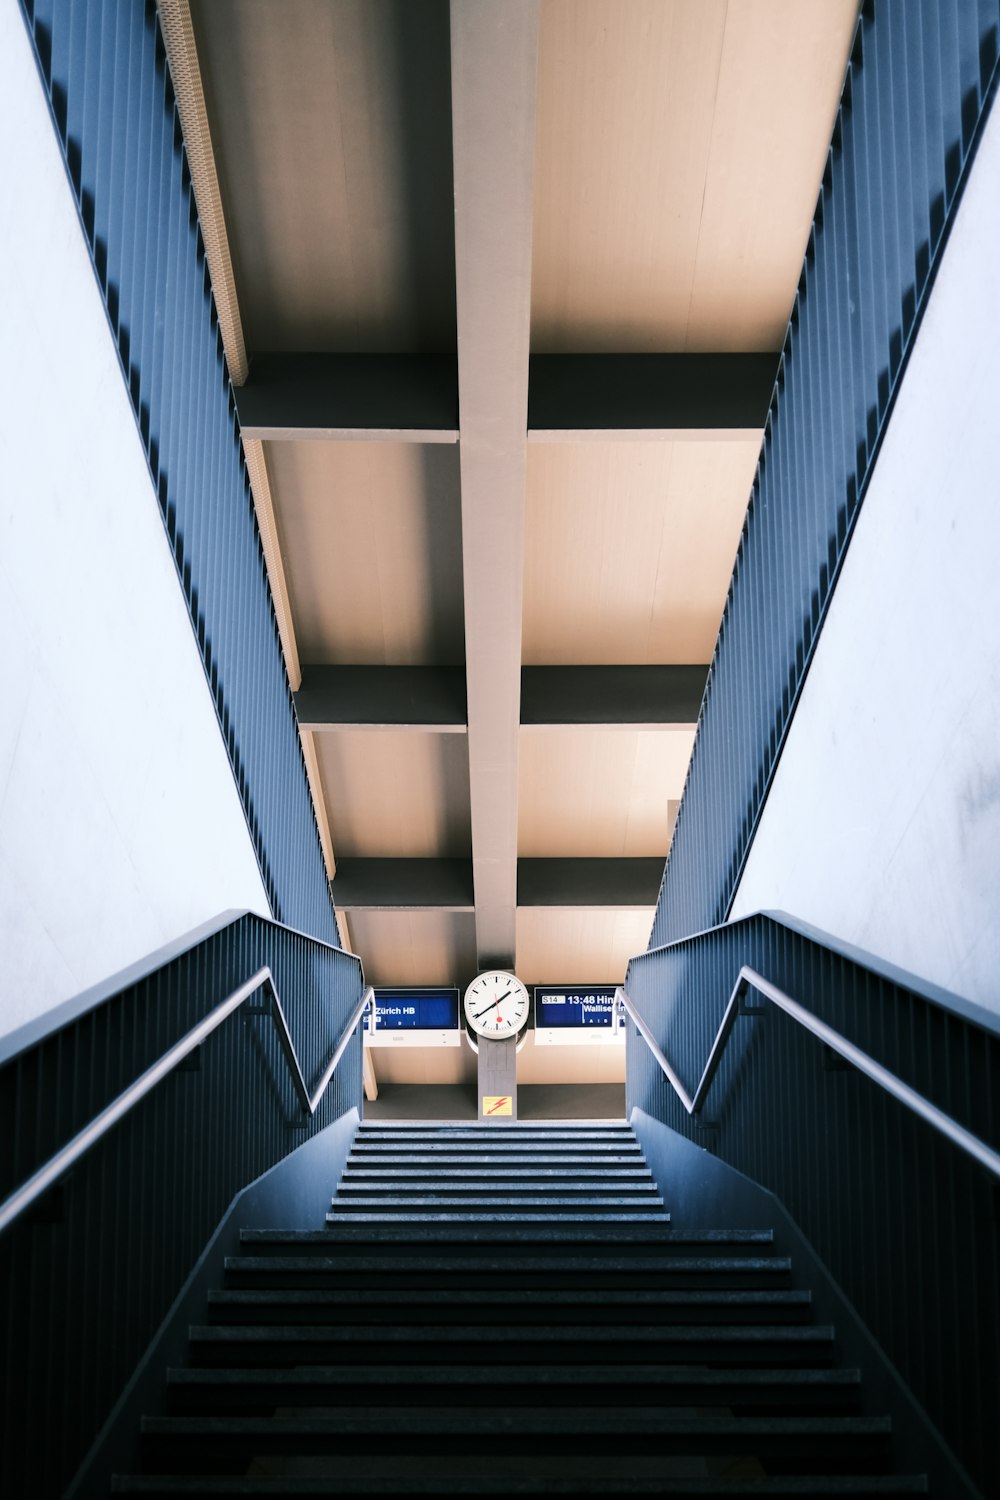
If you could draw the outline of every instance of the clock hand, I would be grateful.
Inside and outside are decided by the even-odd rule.
[[[509,989],[503,996],[501,996],[481,1011],[473,1016],[473,1019],[479,1019],[497,1006],[512,993]]]

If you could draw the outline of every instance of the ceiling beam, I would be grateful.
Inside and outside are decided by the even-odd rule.
[[[777,355],[769,354],[531,354],[526,422],[529,441],[749,439],[762,432],[777,373]],[[235,390],[242,435],[249,440],[381,440],[455,443],[459,437],[458,361],[454,355],[267,353],[254,356],[247,382]]]
[[[364,910],[433,910],[458,912],[473,912],[472,863],[467,859],[441,858],[390,858],[340,858],[331,888],[335,906],[339,911]]]
[[[473,912],[472,861],[452,858],[348,858],[340,859],[331,889],[338,911],[368,910]],[[664,857],[616,858],[522,858],[517,861],[517,907],[652,908],[656,903],[665,863]]]
[[[520,727],[591,726],[650,729],[696,725],[708,672],[707,666],[529,666],[521,668]],[[302,730],[412,730],[418,732],[465,733],[467,729],[466,668],[450,666],[394,666],[316,665],[304,667],[300,688],[294,695],[299,725]]]
[[[517,806],[523,555],[538,26],[538,0],[506,0],[501,6],[477,0],[453,0],[450,6],[456,258],[456,299],[461,430],[460,458],[472,852],[479,965],[511,964],[515,956],[517,869]]]
[[[647,439],[744,440],[762,434],[777,372],[778,354],[534,354],[530,360],[528,423],[530,441],[557,441]]]
[[[523,858],[518,860],[518,906],[579,907],[596,908],[619,907],[655,907],[666,861],[664,857],[573,858]]]
[[[344,729],[362,730],[403,729],[441,733],[465,733],[467,727],[466,672],[464,667],[320,665],[304,667],[300,689],[294,695],[299,727],[313,730]]]
[[[458,401],[457,362],[454,355],[379,354],[265,353],[254,356],[246,383],[235,391],[242,436],[270,441],[315,439],[453,443],[458,440]]]
[[[708,672],[707,666],[526,666],[521,669],[521,727],[536,727],[562,725],[618,727],[630,729],[696,725]]]

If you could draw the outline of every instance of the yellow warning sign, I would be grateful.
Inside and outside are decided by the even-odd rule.
[[[482,1110],[483,1116],[512,1116],[512,1096],[482,1096]]]

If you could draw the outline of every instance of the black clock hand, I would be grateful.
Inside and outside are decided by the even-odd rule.
[[[513,992],[509,990],[505,994],[494,1001],[482,1011],[474,1015],[472,1019],[479,1019],[497,1006]]]

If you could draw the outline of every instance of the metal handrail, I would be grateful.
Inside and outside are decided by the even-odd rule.
[[[759,1014],[762,1008],[746,1008],[742,998],[748,988],[757,992],[993,1174],[1000,1180],[1000,1155],[980,1139],[752,968],[744,965],[740,970],[694,1095],[690,1095],[645,1022],[636,1010],[623,987],[616,988],[615,1005],[629,1015],[690,1117],[701,1110],[735,1023],[741,1014]]]
[[[229,1017],[266,984],[270,993],[272,1005],[266,1009],[277,1026],[281,1047],[288,1063],[296,1093],[304,1110],[313,1116],[363,1014],[373,1001],[373,987],[366,988],[341,1037],[314,1093],[310,1096],[270,968],[265,964],[190,1030],[0,1205],[0,1233],[10,1226],[25,1210]]]

